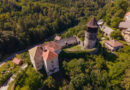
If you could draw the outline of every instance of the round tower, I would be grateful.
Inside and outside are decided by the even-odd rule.
[[[96,20],[93,16],[90,21],[86,24],[85,38],[84,41],[84,48],[91,49],[95,47],[97,39],[97,35],[98,25]]]

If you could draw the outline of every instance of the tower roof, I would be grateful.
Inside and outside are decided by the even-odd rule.
[[[85,25],[88,27],[94,28],[98,28],[98,25],[96,20],[93,16],[88,23]]]

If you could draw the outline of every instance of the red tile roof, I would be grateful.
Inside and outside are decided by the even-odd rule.
[[[43,52],[42,57],[43,55],[43,59],[47,61],[50,60],[54,59],[55,58],[59,56],[55,53],[55,52],[47,50],[46,52]]]
[[[110,40],[105,42],[107,43],[113,47],[116,47],[123,46],[123,44],[115,40]]]
[[[13,62],[18,65],[21,64],[22,60],[23,59],[15,58],[14,57]]]
[[[41,57],[45,58],[43,59],[45,60],[49,60],[55,58],[57,55],[58,57],[57,53],[54,52],[61,49],[61,45],[60,47],[56,42],[50,41],[52,42],[49,42],[42,44],[38,46],[37,47],[36,52],[34,58]],[[47,52],[44,51],[48,50],[47,51]]]
[[[52,42],[45,43],[44,46],[47,50],[54,51],[60,50],[61,48],[61,46],[60,46],[55,42],[52,41]]]
[[[35,56],[39,57],[42,56],[43,49],[41,48],[43,47],[37,47]]]
[[[127,11],[126,16],[129,16],[130,14],[130,12],[128,12]]]

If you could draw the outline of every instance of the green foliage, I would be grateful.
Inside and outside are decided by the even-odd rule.
[[[27,69],[28,70],[21,71],[17,76],[13,82],[14,84],[15,82],[15,89],[18,90],[25,90],[23,89],[28,88],[28,90],[34,90],[40,87],[41,87],[42,83],[41,81],[42,75],[39,73],[35,71],[35,69],[29,66]]]
[[[2,0],[0,3],[0,54],[1,56],[8,53],[24,48],[45,39],[49,36],[51,36],[57,33],[62,32],[67,29],[69,29],[60,35],[63,37],[69,37],[74,35],[78,36],[82,39],[84,36],[83,34],[86,26],[85,25],[87,21],[93,14],[97,19],[104,18],[107,24],[114,28],[117,28],[119,23],[123,18],[128,6],[126,0],[117,0],[113,2],[110,0],[69,0],[28,0]],[[45,79],[44,75],[33,69],[32,65],[29,64],[29,67],[25,70],[20,72],[10,86],[14,85],[14,90],[36,90],[42,87],[46,90],[51,89],[76,90],[82,89],[85,90],[116,90],[129,89],[129,83],[125,80],[129,80],[129,78],[125,78],[130,73],[125,71],[128,70],[130,65],[130,61],[129,57],[130,53],[130,47],[125,45],[124,47],[116,52],[112,53],[108,51],[103,47],[99,47],[99,51],[97,55],[91,55],[90,52],[77,51],[75,52],[68,52],[62,51],[59,57],[60,65],[60,72],[57,72],[58,76],[53,75],[46,78]],[[2,85],[6,81],[9,76],[18,71],[19,68],[15,65],[14,68],[11,72],[5,74],[4,76],[0,74],[0,85]],[[24,63],[30,63],[29,55],[25,52],[17,57],[24,59]],[[121,35],[119,31],[115,30],[112,34],[112,38],[120,40],[121,39]],[[6,65],[0,68],[0,73],[4,70],[8,70],[14,64],[8,64],[11,66]],[[97,33],[99,34],[98,38],[100,39],[102,36],[100,31]],[[79,49],[79,47],[69,47],[74,50],[75,48]]]
[[[96,67],[101,69],[105,68],[105,59],[104,61],[103,57],[100,56],[96,58],[96,63],[97,61]]]
[[[48,38],[50,39],[52,37],[49,37],[57,33],[62,32],[67,29],[69,29],[63,37],[66,37],[71,36],[78,33],[80,30],[84,30],[84,26],[81,26],[86,23],[89,17],[91,17],[91,15],[97,16],[97,14],[104,6],[109,0],[101,1],[103,0],[96,0],[98,1],[91,0],[93,1],[85,0],[37,0],[12,0],[14,1],[8,0],[1,0],[0,3],[0,53],[3,57],[6,54],[18,51],[19,50],[20,50],[44,40]],[[74,28],[69,28],[78,24],[80,20],[81,23],[83,23]]]
[[[80,88],[88,82],[86,76],[82,73],[76,76],[71,79],[70,84],[72,84],[75,89],[76,89]]]
[[[13,65],[15,64],[11,61],[9,61],[7,62],[0,67],[0,86],[5,82],[11,77],[13,73],[17,72],[17,71],[19,68],[19,66]],[[11,70],[11,68],[12,68],[12,69]]]
[[[49,88],[55,88],[55,83],[56,83],[52,76],[50,76],[44,81],[44,85],[48,87]]]
[[[79,32],[77,36],[79,37],[81,41],[84,41],[85,35],[85,30],[84,32],[83,30]]]
[[[116,30],[112,32],[110,36],[112,39],[121,40],[122,38],[121,32],[118,30]]]
[[[121,21],[122,21],[124,16],[126,12],[128,7],[128,3],[127,0],[115,0],[114,2],[110,3],[109,4],[105,6],[104,10],[102,12],[102,16],[105,20],[107,24],[114,28],[118,28],[118,26],[120,22]]]
[[[75,59],[71,60],[68,64],[67,62],[67,66],[65,62],[64,61],[64,65],[63,65],[65,69],[66,70],[67,70],[70,76],[74,76],[82,72],[84,72],[85,66],[84,60],[82,59],[76,60],[78,59]]]

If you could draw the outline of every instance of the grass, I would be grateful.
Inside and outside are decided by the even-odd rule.
[[[81,50],[82,50],[80,45],[78,45],[70,47],[63,49],[68,51],[72,50],[76,50],[74,51]]]
[[[19,70],[20,66],[13,65],[15,64],[11,61],[9,61],[7,62],[0,67],[0,87],[7,79],[8,81],[8,79],[11,75]]]
[[[0,86],[7,80],[8,80],[9,77],[15,73],[17,73],[17,70],[18,72],[21,66],[17,65],[15,65],[12,61],[12,59],[3,64],[0,68]],[[25,52],[23,53],[15,56],[22,59],[23,61],[23,63],[29,63],[30,65],[30,60],[28,52]]]
[[[69,52],[89,52],[87,53],[92,52],[96,50],[96,48],[90,49],[81,49],[83,48],[79,45],[74,46],[63,49],[63,50]]]

